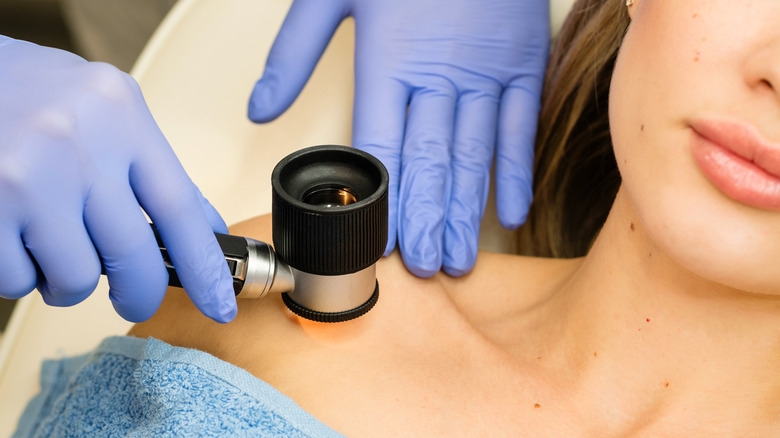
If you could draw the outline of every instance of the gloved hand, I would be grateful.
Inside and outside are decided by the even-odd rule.
[[[146,320],[159,308],[167,286],[167,273],[151,229],[142,211],[142,207],[156,224],[180,278],[191,299],[204,314],[222,323],[233,319],[236,309],[232,280],[213,231],[228,232],[223,220],[190,180],[148,110],[136,81],[108,64],[90,63],[70,53],[0,36],[0,239],[0,297],[19,299],[37,286],[47,305],[68,306],[81,302],[95,290],[101,270],[101,259],[106,268],[112,303],[121,317],[134,322]]]
[[[356,31],[353,145],[377,156],[390,172],[390,231],[387,254],[394,248],[398,232],[398,243],[407,268],[420,277],[428,277],[442,268],[451,275],[461,275],[470,271],[476,260],[480,224],[488,194],[490,169],[495,154],[496,192],[499,221],[507,228],[516,228],[525,221],[531,199],[533,147],[549,38],[549,0],[295,0],[270,52],[262,78],[256,84],[249,103],[249,118],[256,122],[270,121],[282,113],[297,97],[339,23],[347,16],[354,16]]]

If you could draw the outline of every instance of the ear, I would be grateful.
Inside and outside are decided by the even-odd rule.
[[[641,0],[626,0],[626,5],[628,13],[630,18],[633,19],[635,12],[638,7]]]

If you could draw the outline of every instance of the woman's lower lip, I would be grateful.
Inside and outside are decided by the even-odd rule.
[[[693,139],[692,150],[695,161],[708,180],[724,193],[735,200],[754,207],[762,209],[780,211],[780,178],[770,174],[755,164],[737,155],[725,148],[710,141],[693,131]]]

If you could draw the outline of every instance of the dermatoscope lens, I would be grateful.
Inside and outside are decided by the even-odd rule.
[[[336,208],[353,204],[359,201],[357,194],[349,187],[342,187],[326,185],[318,186],[311,189],[304,194],[303,199],[304,203],[316,206],[321,206],[331,208]]]

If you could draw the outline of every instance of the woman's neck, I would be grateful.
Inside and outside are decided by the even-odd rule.
[[[591,402],[602,400],[606,423],[628,421],[643,411],[650,417],[657,417],[659,408],[686,415],[679,411],[680,404],[688,407],[690,412],[705,412],[715,420],[734,426],[779,418],[780,392],[780,296],[756,296],[715,284],[686,270],[668,257],[647,238],[626,194],[621,192],[602,231],[589,254],[562,287],[547,313],[567,315],[565,321],[552,322],[557,327],[545,341],[552,345],[550,370],[571,370],[564,382]]]

